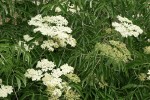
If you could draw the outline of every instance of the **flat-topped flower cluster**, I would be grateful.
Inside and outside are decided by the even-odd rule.
[[[49,61],[46,59],[42,59],[42,60],[37,62],[36,69],[28,69],[26,73],[25,72],[25,76],[28,78],[31,78],[33,82],[34,81],[42,81],[43,83],[47,88],[47,92],[50,97],[48,98],[55,99],[53,98],[58,99],[63,96],[62,95],[63,93],[65,98],[66,98],[70,97],[68,93],[69,91],[74,94],[76,94],[77,95],[72,95],[71,99],[72,98],[76,98],[76,99],[80,97],[76,92],[72,90],[72,89],[69,85],[70,81],[71,82],[77,83],[81,81],[80,80],[79,78],[76,74],[72,73],[74,72],[74,68],[68,65],[69,64],[65,64],[61,66],[59,67],[61,68],[56,68],[56,66],[53,61]],[[67,79],[67,80],[64,79],[68,78]],[[67,78],[62,78],[65,77]]]
[[[119,22],[113,22],[112,25],[115,29],[117,31],[124,37],[132,36],[137,37],[144,32],[143,31],[139,26],[133,24],[132,21],[125,17],[123,17],[118,15],[117,18]]]
[[[10,95],[13,91],[13,87],[8,85],[4,85],[2,84],[2,80],[0,78],[0,88],[1,86],[0,91],[0,97],[4,98],[8,96],[9,93]]]
[[[119,41],[110,40],[109,43],[98,43],[95,45],[95,49],[96,51],[100,51],[100,55],[106,56],[106,57],[111,59],[118,63],[118,62],[122,62],[126,63],[131,60],[132,60],[130,51],[128,50],[125,44]]]
[[[36,33],[41,34],[40,40],[36,40],[32,43],[31,44],[33,45],[28,45],[27,42],[31,41],[35,38],[27,34],[23,36],[24,40],[24,41],[19,42],[19,46],[22,42],[24,45],[23,45],[26,50],[29,51],[33,49],[35,45],[40,45],[41,48],[44,49],[51,51],[55,51],[53,50],[60,47],[66,47],[68,43],[71,47],[75,47],[76,45],[76,41],[72,36],[70,33],[72,32],[71,28],[66,25],[68,25],[68,21],[63,17],[61,15],[55,16],[49,16],[41,17],[43,16],[39,14],[32,18],[31,19],[28,23],[30,25],[34,26],[34,28],[33,32]]]

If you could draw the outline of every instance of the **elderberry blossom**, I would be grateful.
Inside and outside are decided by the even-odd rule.
[[[56,68],[58,69],[53,69],[51,75],[56,78],[59,78],[62,74],[63,76],[62,70],[61,72],[60,68]]]
[[[62,93],[62,91],[61,90],[56,88],[53,92],[52,95],[53,96],[61,97]]]
[[[45,76],[42,78],[42,80],[44,85],[53,87],[60,86],[62,82],[62,79],[57,77],[53,77],[53,76],[47,73],[43,75]]]
[[[72,36],[70,33],[72,33],[72,29],[71,28],[66,25],[68,25],[68,21],[62,16],[61,15],[55,16],[49,16],[41,17],[43,16],[39,14],[32,18],[31,19],[28,23],[30,25],[34,26],[35,28],[33,30],[34,33],[39,33],[44,36],[42,37],[48,37],[43,39],[45,40],[40,41],[42,42],[40,46],[43,49],[45,49],[49,51],[53,51],[57,48],[62,47],[66,47],[68,43],[71,47],[75,47],[76,45],[76,41]]]
[[[25,72],[25,77],[33,79],[31,80],[34,81],[38,81],[42,79],[40,78],[44,75],[42,75],[42,71],[40,70],[28,69],[26,73]]]
[[[28,69],[26,73],[25,72],[25,77],[33,79],[31,80],[34,81],[42,81],[43,85],[44,85],[48,88],[46,90],[50,100],[59,100],[61,98],[73,98],[75,99],[80,98],[80,94],[79,96],[78,93],[74,91],[73,90],[69,85],[70,81],[71,82],[77,83],[76,84],[80,82],[80,78],[75,74],[74,73],[74,68],[68,65],[69,64],[65,64],[61,66],[59,67],[61,68],[56,68],[56,66],[53,61],[48,61],[48,59],[43,59],[40,61],[38,61],[36,67],[39,70],[32,69]],[[71,95],[68,94],[69,90],[71,94]]]
[[[122,62],[126,63],[130,61],[131,60],[132,60],[130,51],[129,51],[124,43],[117,41],[112,40],[110,41],[108,42],[110,43],[98,43],[95,45],[95,49],[96,51],[100,51],[100,55],[102,55],[106,57],[111,59],[112,60],[117,63]]]
[[[24,40],[27,42],[33,39],[33,37],[31,37],[27,34],[23,36]]]
[[[13,90],[12,86],[9,86],[1,85],[0,92],[0,97],[4,97],[3,98],[8,96],[9,93],[10,95],[13,91]]]
[[[53,41],[54,40],[46,40],[42,42],[44,43],[41,45],[42,50],[43,49],[48,49],[50,51],[54,51],[54,49],[59,47],[58,43]]]
[[[69,73],[73,73],[74,70],[75,69],[67,64],[65,64],[60,67],[62,71],[62,72],[64,75]]]
[[[13,92],[13,87],[8,85],[4,85],[2,84],[2,80],[1,78],[0,89],[0,97],[5,98],[6,97]]]
[[[117,31],[124,37],[132,36],[137,37],[144,32],[143,31],[139,26],[133,24],[132,21],[125,17],[122,17],[118,15],[117,18],[119,22],[113,22],[112,25],[115,29]]]
[[[150,80],[150,70],[148,70],[147,76],[148,74],[147,80]]]
[[[45,72],[49,70],[52,70],[56,65],[53,63],[55,62],[49,61],[46,59],[42,59],[42,60],[37,62],[36,68],[41,68],[41,70]]]
[[[150,54],[150,46],[147,46],[143,48],[144,50],[145,55],[146,54]]]

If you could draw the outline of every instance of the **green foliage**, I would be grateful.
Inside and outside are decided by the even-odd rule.
[[[59,66],[64,63],[68,63],[73,66],[75,66],[75,72],[80,76],[82,88],[75,84],[71,85],[79,92],[82,97],[82,100],[146,100],[150,99],[150,87],[150,82],[146,80],[144,81],[139,80],[139,76],[142,72],[146,74],[150,66],[150,56],[143,53],[143,48],[150,45],[147,41],[150,37],[150,7],[149,0],[93,0],[67,0],[79,7],[80,11],[76,13],[72,13],[67,11],[67,5],[63,7],[62,2],[58,2],[58,0],[46,0],[49,2],[44,5],[44,0],[38,0],[42,3],[38,6],[29,0],[13,0],[0,0],[0,13],[2,20],[3,25],[0,26],[0,78],[2,78],[5,84],[13,85],[15,92],[7,100],[46,100],[47,96],[45,92],[42,92],[46,89],[39,83],[34,83],[30,81],[26,81],[24,74],[27,69],[34,66],[40,58],[47,58],[55,62]],[[26,52],[22,47],[17,46],[18,41],[21,40],[23,35],[28,34],[34,34],[32,30],[33,28],[27,25],[27,21],[32,17],[40,13],[44,15],[61,15],[65,17],[68,21],[73,31],[72,33],[73,37],[77,40],[77,46],[74,48],[69,47],[58,49],[51,53],[40,49],[38,47],[30,52]],[[96,43],[107,43],[111,40],[119,41],[125,43],[128,49],[131,53],[132,60],[126,63],[115,63],[113,59],[109,59],[94,50]],[[134,37],[122,38],[120,34],[113,30],[112,24],[118,14],[126,17],[133,21],[133,23],[141,27],[145,31],[137,38]],[[58,5],[62,11],[56,13],[55,9]],[[34,38],[38,38],[41,36],[37,36]]]

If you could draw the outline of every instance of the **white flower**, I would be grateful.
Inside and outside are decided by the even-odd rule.
[[[53,40],[46,40],[48,41],[43,41],[43,44],[41,46],[42,49],[48,49],[50,51],[54,51],[54,48],[58,48],[59,46],[56,41],[55,43]]]
[[[147,78],[147,80],[150,80],[150,71],[149,69],[147,74],[149,75]]]
[[[61,84],[58,84],[58,87],[61,89],[65,88],[62,86],[62,82]]]
[[[31,19],[28,23],[30,25],[34,25],[35,27],[33,31],[36,33],[39,32],[43,35],[48,37],[48,40],[44,40],[41,46],[42,49],[48,49],[50,51],[55,51],[53,50],[59,47],[66,47],[67,44],[72,45],[70,46],[75,47],[76,45],[76,40],[69,34],[73,31],[72,30],[71,28],[66,25],[68,25],[68,21],[63,17],[61,15],[55,16],[48,16],[42,17],[40,14],[32,18]],[[27,48],[27,46],[26,45],[26,48],[29,49],[31,48]]]
[[[147,80],[150,80],[150,76],[149,77],[148,75]]]
[[[71,28],[63,26],[49,26],[51,27],[47,26],[46,27],[44,26],[40,26],[42,27],[38,27],[34,29],[34,32],[39,32],[37,31],[41,32],[42,35],[50,36],[52,39],[55,35],[56,36],[60,34],[67,33],[65,34],[70,33],[72,32]]]
[[[67,43],[71,45],[73,47],[75,47],[77,42],[76,41],[74,38],[72,38],[71,34],[67,40]]]
[[[33,0],[32,3],[36,4],[38,7],[41,3],[40,1],[35,1]],[[45,4],[49,2],[46,0],[42,0],[42,5],[43,4]],[[21,1],[22,1],[23,0],[21,0]]]
[[[67,44],[65,39],[57,39],[57,41],[60,47],[66,47]]]
[[[36,4],[38,7],[41,3],[38,1],[34,2],[36,1],[32,1],[32,3]]]
[[[60,69],[61,68],[56,68],[58,69],[53,69],[51,75],[56,78],[60,77],[63,73],[62,72]]]
[[[56,16],[50,16],[52,17],[47,16],[43,18],[43,22],[44,21],[51,23],[56,24],[56,26],[61,26],[66,25],[64,26],[68,25],[68,21],[63,17],[60,15]]]
[[[1,86],[2,90],[6,89],[4,90],[6,90],[8,94],[10,94],[14,91],[13,90],[12,86],[3,86],[5,85]]]
[[[133,22],[128,19],[124,17],[118,15],[117,17],[120,22],[124,22],[131,23]]]
[[[25,72],[25,77],[33,79],[31,80],[33,81],[39,81],[43,75],[42,76],[42,71],[40,70],[28,69],[26,73]]]
[[[53,78],[50,74],[46,73],[45,72],[43,79],[42,77],[43,84],[47,86],[49,84],[51,83],[49,83],[52,78]]]
[[[133,24],[132,21],[131,21],[128,19],[124,17],[118,16],[117,17],[120,22],[112,22],[112,26],[115,27],[116,32],[117,31],[124,37],[132,36],[136,37],[140,36],[138,35],[143,33],[143,30],[138,26]]]
[[[148,42],[150,42],[150,39],[147,39]]]
[[[56,7],[55,10],[55,12],[61,12],[61,11],[60,7]]]
[[[56,78],[51,75],[47,73],[43,75],[45,76],[42,78],[42,80],[44,85],[49,86],[55,87],[56,86],[61,86],[62,79],[60,78]]]
[[[57,37],[59,39],[65,40],[65,39],[69,38],[69,35],[67,33],[63,33],[63,31],[61,34],[57,34],[56,38]]]
[[[118,27],[122,25],[116,22],[112,22],[112,26],[114,27]]]
[[[147,74],[150,75],[150,71],[149,69]]]
[[[52,70],[56,65],[55,66],[54,62],[50,61],[47,60],[49,59],[43,59],[40,61],[38,61],[36,68],[41,68],[41,70],[45,72],[49,70]]]
[[[2,85],[0,89],[0,97],[4,97],[3,98],[8,96],[9,93],[10,95],[13,91],[13,90],[12,86],[6,86]]]
[[[68,11],[72,12],[73,13],[77,13],[75,12],[80,11],[80,9],[77,5],[77,8],[74,4],[70,4],[69,2],[68,7]]]
[[[62,93],[61,90],[56,88],[53,92],[52,95],[57,97],[61,97]]]
[[[67,64],[62,65],[60,68],[62,71],[62,72],[64,75],[69,73],[73,73],[74,70],[75,69]]]
[[[38,41],[34,41],[33,43],[37,46],[39,45]]]
[[[33,37],[31,37],[28,35],[24,35],[23,37],[26,42],[27,40],[27,42],[33,39]]]
[[[75,9],[70,8],[70,9],[67,10],[71,12],[73,13],[76,13],[78,11]]]
[[[53,78],[50,82],[52,87],[53,86],[60,86],[60,85],[62,81],[62,79],[60,78]]]
[[[8,96],[7,92],[4,90],[0,89],[0,97],[2,97],[3,98]]]
[[[42,35],[44,35],[51,36],[51,37],[55,35],[56,35],[54,31],[49,27],[43,26],[39,27],[38,27],[33,30],[35,33],[39,31],[39,33],[40,31]]]
[[[42,26],[43,25],[42,22],[42,15],[39,14],[34,17],[32,18],[31,19],[28,23],[30,25],[38,26]]]
[[[67,91],[68,91],[72,88],[69,86],[66,87]]]

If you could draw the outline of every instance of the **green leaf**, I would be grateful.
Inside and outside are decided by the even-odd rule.
[[[19,78],[15,77],[17,81],[18,89],[18,91],[21,87],[21,82]]]
[[[135,88],[145,87],[145,85],[141,85],[133,84],[128,84],[126,85],[121,88],[122,90],[126,89]]]

